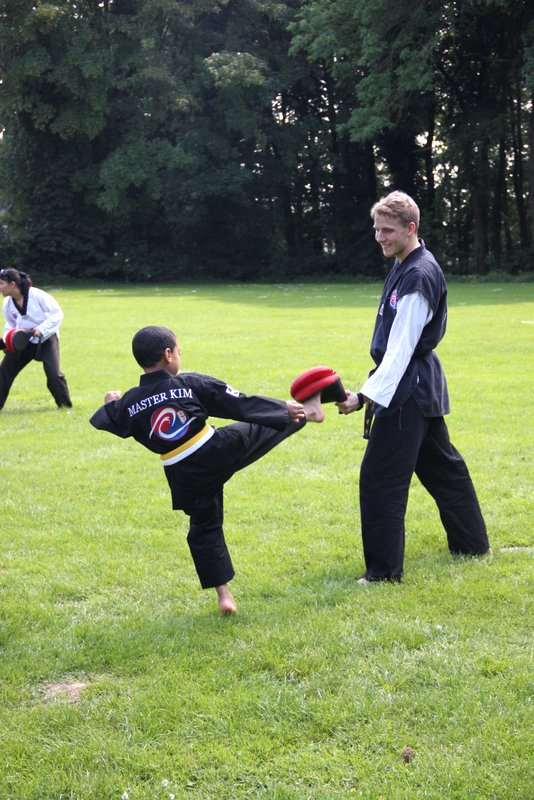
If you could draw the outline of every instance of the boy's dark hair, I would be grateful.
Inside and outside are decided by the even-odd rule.
[[[164,352],[167,348],[174,349],[177,342],[175,334],[170,330],[164,327],[158,326],[148,326],[139,330],[134,336],[132,342],[132,352],[138,364],[143,368],[148,368],[156,365],[163,357]]]

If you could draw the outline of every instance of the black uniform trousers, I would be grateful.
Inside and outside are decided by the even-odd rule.
[[[72,404],[65,376],[60,370],[59,347],[59,341],[57,335],[53,334],[50,338],[39,344],[29,343],[25,349],[19,353],[6,352],[0,366],[0,410],[4,406],[13,382],[19,373],[33,360],[42,361],[47,381],[47,387],[54,399],[58,407],[66,406],[71,408]]]
[[[289,423],[282,432],[257,424],[238,422],[218,429],[207,443],[192,455],[176,464],[165,468],[165,472],[172,494],[173,508],[183,510],[190,518],[187,540],[201,586],[205,589],[223,585],[232,579],[235,574],[223,531],[224,512],[223,507],[223,485],[236,472],[246,467],[263,456],[291,435],[304,427],[305,423]]]
[[[425,418],[414,400],[410,398],[400,409],[391,414],[379,414],[375,417],[360,473],[360,498],[362,537],[366,568],[365,577],[369,580],[400,580],[403,570],[405,538],[405,516],[411,480],[414,472],[436,502],[447,536],[449,550],[454,554],[480,555],[488,551],[489,545],[486,529],[475,490],[465,462],[450,440],[444,417]]]

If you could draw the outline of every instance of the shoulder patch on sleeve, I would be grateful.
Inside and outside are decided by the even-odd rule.
[[[226,385],[226,393],[230,395],[235,397],[239,397],[241,393],[240,392],[240,391],[235,389],[228,385]]]

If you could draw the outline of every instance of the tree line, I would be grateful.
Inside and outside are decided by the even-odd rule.
[[[180,279],[283,280],[295,277],[378,276],[384,268],[374,241],[369,209],[379,196],[396,187],[416,198],[422,210],[421,233],[448,273],[457,275],[531,272],[534,240],[534,7],[529,0],[271,0],[0,0],[0,258],[3,264],[21,265],[39,274],[118,280]]]

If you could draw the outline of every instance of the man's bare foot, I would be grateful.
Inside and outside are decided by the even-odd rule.
[[[215,587],[218,597],[218,601],[221,614],[226,615],[237,613],[237,605],[231,593],[228,588],[227,584]]]
[[[321,403],[321,394],[318,392],[307,399],[303,401],[303,405],[307,421],[312,422],[320,423],[324,421],[325,417]]]

